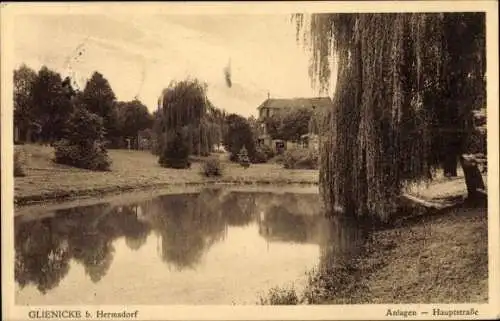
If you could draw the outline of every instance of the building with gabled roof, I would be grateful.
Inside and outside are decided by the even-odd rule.
[[[269,97],[257,108],[258,112],[258,119],[262,120],[273,115],[277,113],[289,111],[293,109],[306,108],[317,109],[327,109],[332,107],[333,103],[330,97],[297,98],[271,98]]]
[[[262,123],[264,122],[266,118],[271,117],[279,113],[286,113],[291,111],[291,110],[304,108],[313,110],[316,112],[325,112],[329,110],[333,107],[333,100],[329,97],[315,97],[307,98],[303,97],[293,98],[270,98],[268,93],[268,98],[258,106],[258,120]],[[263,124],[258,139],[258,144],[264,144],[269,146],[277,152],[283,151],[283,150],[288,148],[288,145],[294,145],[290,142],[284,142],[280,140],[273,140],[266,131],[265,127]],[[317,134],[309,133],[305,138],[307,142],[307,145],[317,149]],[[309,142],[313,142],[312,146]]]

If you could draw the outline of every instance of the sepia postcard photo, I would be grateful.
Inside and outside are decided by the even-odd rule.
[[[305,1],[301,2],[40,2],[1,3],[1,173],[2,213],[2,320],[405,320],[494,319],[500,317],[499,218],[498,2],[494,1]]]

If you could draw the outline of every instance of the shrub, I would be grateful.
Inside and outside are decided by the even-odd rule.
[[[190,168],[191,164],[189,160],[189,147],[185,140],[180,132],[176,132],[174,137],[168,140],[163,150],[160,155],[159,162],[161,166],[169,168],[179,169],[183,169]]]
[[[291,288],[284,288],[276,287],[269,290],[267,297],[264,298],[260,297],[260,305],[296,305],[299,303],[299,299],[295,289]]]
[[[259,147],[266,156],[268,160],[274,157],[276,154],[272,148],[270,146],[266,145],[263,145]]]
[[[54,144],[55,150],[55,162],[61,164],[92,170],[101,171],[106,171],[110,169],[111,162],[109,158],[105,147],[103,121],[102,118],[95,114],[89,112],[86,108],[81,107],[76,109],[70,118],[65,139],[62,139]]]
[[[111,162],[104,147],[102,142],[94,142],[90,144],[84,144],[78,145],[72,144],[67,138],[54,143],[55,151],[55,162],[61,164],[97,171],[108,171],[110,167]]]
[[[262,145],[257,147],[253,156],[252,161],[254,163],[265,163],[269,160],[275,156],[275,155],[274,151],[270,147],[266,145]]]
[[[283,158],[283,162],[284,168],[289,169],[317,169],[319,165],[319,155],[318,151],[314,150],[306,149],[294,149],[292,150],[288,150],[284,153]]]
[[[25,165],[25,155],[23,151],[15,149],[14,154],[14,177],[24,177],[25,175],[24,167]]]
[[[254,154],[252,159],[252,163],[266,163],[268,159],[266,155],[263,151],[258,148],[257,148]]]
[[[213,157],[211,157],[203,162],[202,167],[202,175],[206,176],[207,177],[218,176],[222,176],[223,172],[223,168],[219,158]]]

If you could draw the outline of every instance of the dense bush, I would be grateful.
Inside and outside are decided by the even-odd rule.
[[[201,173],[206,177],[210,177],[215,176],[215,177],[224,175],[223,174],[223,168],[219,158],[215,157],[211,157],[203,162],[202,166],[202,170]]]
[[[266,163],[268,159],[268,158],[264,152],[261,149],[257,148],[252,158],[252,163],[257,163],[255,164],[262,163]]]
[[[25,176],[24,165],[25,167],[25,154],[20,150],[15,149],[14,154],[14,177],[21,177]]]
[[[169,168],[181,169],[190,168],[191,164],[189,160],[189,147],[181,132],[177,132],[172,138],[168,139],[166,144],[163,150],[160,155],[159,162],[161,166]]]
[[[272,158],[276,155],[275,151],[269,146],[264,144],[265,145],[259,146],[259,148],[266,156],[268,160]]]
[[[92,143],[77,145],[66,139],[62,139],[54,144],[55,150],[55,162],[61,164],[97,171],[108,171],[111,163],[103,143],[95,141]]]
[[[319,163],[319,155],[318,151],[309,149],[303,149],[299,148],[297,149],[287,150],[283,156],[283,162],[284,168],[289,169],[318,169]]]
[[[257,146],[254,154],[252,160],[253,163],[265,163],[275,156],[275,154],[273,150],[268,146],[266,145]]]
[[[87,169],[99,171],[104,171],[109,170],[111,163],[105,147],[103,123],[102,118],[95,114],[89,112],[86,108],[80,107],[72,115],[65,135],[67,138],[60,140],[54,144],[55,150],[55,162],[61,164]]]

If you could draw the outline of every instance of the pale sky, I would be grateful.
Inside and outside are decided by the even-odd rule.
[[[208,97],[218,107],[247,116],[256,114],[257,106],[267,98],[268,90],[272,97],[308,97],[319,96],[318,91],[312,90],[308,72],[309,54],[295,41],[295,26],[288,15],[129,15],[45,15],[16,16],[14,30],[15,38],[14,53],[16,67],[23,63],[36,70],[45,65],[66,77],[71,71],[82,88],[93,71],[99,71],[108,79],[119,100],[130,100],[137,96],[152,112],[156,107],[158,98],[163,88],[167,87],[171,80],[181,80],[187,77],[197,78],[208,83]],[[233,87],[228,89],[225,84],[224,67],[231,61]]]

